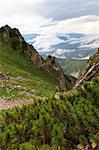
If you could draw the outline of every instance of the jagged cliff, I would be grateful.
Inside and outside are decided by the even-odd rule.
[[[98,47],[96,54],[93,54],[95,55],[89,58],[91,59],[89,59],[86,67],[82,73],[81,73],[77,82],[74,88],[76,88],[83,84],[85,81],[91,81],[93,78],[98,76],[99,74],[99,49]]]
[[[58,63],[56,58],[55,57],[47,56],[49,57],[45,60],[42,58],[33,46],[28,44],[24,39],[20,33],[18,29],[15,28],[13,29],[7,25],[4,25],[6,26],[0,28],[0,39],[1,43],[2,41],[7,43],[10,44],[11,48],[13,48],[15,50],[19,50],[23,53],[27,55],[25,56],[28,56],[31,61],[39,67],[45,70],[46,70],[46,72],[50,73],[53,77],[57,79],[58,83],[57,86],[57,90],[60,91],[64,91],[69,89],[72,88],[71,83],[71,82],[72,81],[68,80],[65,79],[69,77],[65,75],[62,69]]]
[[[62,69],[58,63],[57,59],[56,58],[49,55],[47,59],[45,61],[44,68],[50,73],[51,73],[57,78],[58,82],[57,91],[61,91],[59,90],[64,91],[65,91],[67,87],[65,81],[65,77],[64,73]]]
[[[7,25],[4,25],[6,26],[0,28],[0,34],[2,34],[1,39],[1,41],[9,42],[10,43],[12,48],[16,50],[19,49],[23,50],[21,51],[25,53],[26,53],[34,64],[38,64],[39,66],[43,66],[42,65],[44,62],[43,58],[42,58],[32,45],[30,45],[27,43],[26,43],[24,39],[20,33],[18,29],[15,28],[13,29]]]

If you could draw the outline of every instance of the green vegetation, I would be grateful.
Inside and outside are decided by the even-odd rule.
[[[93,80],[88,82],[84,82],[84,85],[80,85],[78,89],[69,91],[62,93],[57,93],[55,94],[58,81],[49,74],[42,69],[36,65],[34,65],[24,51],[27,46],[24,40],[20,42],[20,34],[17,29],[14,29],[14,33],[7,25],[6,30],[9,30],[10,36],[10,39],[6,40],[9,36],[2,32],[6,29],[0,28],[1,32],[0,38],[0,150],[88,150],[99,149],[99,134],[98,130],[99,114],[99,83],[98,68],[97,66],[96,71],[93,75]],[[73,72],[78,72],[79,68],[84,69],[83,68],[86,63],[85,61],[69,60],[61,62],[70,75]],[[89,62],[88,70],[91,65],[98,63],[98,53],[91,58]],[[75,78],[70,76],[66,76],[66,83],[70,82],[70,85],[67,84],[67,86],[74,84]],[[8,109],[11,104],[13,105]]]
[[[94,65],[98,63],[99,63],[99,48],[98,48],[96,53],[95,53],[93,57],[90,58],[89,63],[90,65]]]
[[[98,150],[99,138],[98,128],[99,114],[99,108],[98,110],[99,104],[98,100],[99,96],[99,79],[97,76],[97,78],[92,81],[94,82],[89,82],[85,83],[84,87],[77,91],[71,91],[65,94],[58,94],[45,100],[41,99],[36,100],[34,99],[32,103],[28,105],[21,108],[17,108],[10,110],[5,110],[0,112],[0,146],[1,150],[15,150],[13,149],[20,150],[72,150],[76,149],[78,150],[82,149],[86,149],[86,147],[90,147],[88,149],[92,150],[94,145],[97,150]]]
[[[80,60],[66,59],[59,59],[59,62],[61,66],[66,74],[70,74],[75,73],[79,71],[82,71],[86,65],[87,61],[85,60]]]
[[[20,48],[20,44],[19,40],[16,39],[18,38],[13,37],[15,38],[12,38],[11,44],[11,48],[15,50],[21,49]]]
[[[2,43],[0,41],[0,77],[5,79],[1,79],[0,82],[0,99],[13,100],[19,99],[22,98],[30,98],[35,96],[33,95],[47,96],[53,94],[56,90],[57,81],[50,75],[32,63],[26,55],[19,49],[18,49],[19,47],[15,46],[18,44],[12,44],[14,41],[11,42],[12,46],[17,47],[15,48],[11,48],[9,43]]]

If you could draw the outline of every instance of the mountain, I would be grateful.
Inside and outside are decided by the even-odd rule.
[[[23,40],[18,31],[18,35],[15,34],[13,38],[12,34],[13,32],[15,33],[16,29],[14,29],[14,30],[7,26],[6,26],[0,29],[0,102],[3,101],[8,100],[12,101],[12,100],[16,101],[17,100],[30,100],[34,97],[38,97],[40,96],[45,97],[48,95],[54,94],[56,91],[56,87],[58,83],[56,79],[50,74],[45,71],[46,70],[41,69],[42,63],[41,65],[40,61],[43,62],[43,58],[38,55],[34,48],[28,45],[26,46],[26,43],[24,42],[20,42],[20,40],[23,41]],[[32,53],[30,54],[34,57],[30,58],[28,54],[30,53],[26,53],[25,48],[23,53],[22,44],[23,43],[25,43],[25,45],[28,49],[29,51],[26,52],[32,51],[30,52]],[[32,63],[31,59],[33,60],[33,62]],[[32,59],[32,58],[36,58],[34,59]],[[34,55],[33,55],[32,54],[36,54]],[[39,58],[39,63],[38,61]]]
[[[93,77],[97,77],[99,74],[99,48],[98,48],[96,53],[91,57],[90,58],[88,61],[88,64],[86,68],[82,74],[82,77],[86,76],[84,75],[87,74],[87,75],[85,79],[85,81],[91,81]],[[88,71],[90,70],[90,72],[88,75]]]
[[[66,92],[57,93],[52,96],[38,98],[38,99],[32,96],[32,99],[30,103],[24,101],[17,103],[15,101],[11,101],[6,99],[5,102],[0,100],[2,105],[0,112],[0,150],[12,150],[16,149],[23,150],[77,150],[99,150],[99,119],[99,49],[96,54],[90,58],[85,69],[82,73],[79,80],[78,79],[76,86],[79,82],[79,89],[77,86],[73,89]],[[10,91],[6,93],[7,95],[11,91],[13,95],[16,89],[19,93],[19,86],[15,87],[15,81],[13,78],[10,80],[5,76],[0,75],[0,77],[4,82],[6,78],[6,82],[5,86]],[[12,60],[12,65],[10,69],[14,70],[13,62]],[[2,97],[5,97],[5,91],[4,93],[2,89]],[[10,51],[10,57],[15,59],[14,55],[12,56]],[[9,81],[14,86],[8,86]],[[54,59],[50,56],[47,61],[48,63],[50,59]],[[20,81],[18,77],[17,79],[19,83],[23,81]],[[4,60],[8,61],[9,56]],[[31,69],[33,63],[28,70],[30,74],[29,69]],[[33,80],[31,80],[31,89]],[[5,48],[1,47],[3,49],[2,54]],[[6,52],[9,47],[6,47]],[[5,68],[5,63],[2,67]],[[1,81],[3,88],[5,88]],[[27,90],[23,93],[26,94]],[[30,75],[33,75],[32,71]],[[44,85],[38,85],[42,87]],[[40,80],[40,84],[41,82],[43,80]],[[48,87],[51,84],[49,83]],[[13,92],[11,89],[13,88]],[[7,45],[2,45],[5,46]],[[10,50],[11,52],[11,47]],[[21,85],[22,87],[22,82]],[[30,88],[29,91],[30,93]]]
[[[58,63],[57,59],[54,57],[48,56],[48,58],[46,60],[38,53],[34,47],[26,42],[20,33],[18,29],[15,28],[13,29],[7,25],[5,26],[0,28],[0,44],[1,50],[0,48],[1,58],[1,71],[4,70],[2,62],[8,66],[9,65],[8,69],[7,67],[5,70],[6,74],[1,72],[1,79],[2,78],[3,78],[2,76],[6,76],[7,72],[9,72],[9,68],[10,67],[10,73],[13,74],[13,66],[15,70],[15,72],[20,71],[20,72],[19,76],[21,76],[21,72],[24,71],[27,71],[28,75],[30,72],[30,76],[31,78],[33,73],[34,77],[34,79],[38,80],[35,82],[34,90],[35,90],[35,85],[37,90],[41,88],[37,88],[40,83],[38,85],[38,81],[39,82],[42,80],[42,85],[44,82],[45,89],[49,89],[48,88],[48,83],[52,83],[50,85],[53,83],[53,89],[59,91],[64,91],[69,89],[72,88],[75,82],[75,79],[65,75],[62,69]],[[47,84],[45,85],[44,76],[45,76]],[[36,78],[40,78],[39,77],[43,79],[36,79]],[[21,68],[22,69],[21,71],[19,69]],[[32,81],[34,82],[33,79],[32,77]],[[19,77],[21,78],[23,78],[24,77]],[[12,68],[11,67],[12,64]],[[29,73],[28,71],[29,69]],[[35,75],[34,73],[35,71]],[[48,82],[47,81],[48,78]],[[55,86],[54,84],[55,82]],[[11,70],[12,69],[12,72]],[[52,82],[49,82],[50,81]],[[49,86],[50,87],[52,86]]]
[[[97,49],[99,45],[98,46],[99,40],[99,35],[88,35],[73,33],[69,33],[71,34],[60,34],[52,35],[51,37],[47,38],[42,35],[38,34],[29,34],[23,35],[26,41],[29,43],[33,44],[36,48],[39,53],[45,58],[49,55],[51,54],[53,56],[57,57],[59,63],[65,73],[73,76],[77,78],[80,71],[82,71],[84,68],[88,59],[93,55],[95,54],[96,50]]]
[[[0,30],[1,36],[1,41],[9,42],[11,47],[15,50],[16,50],[20,49],[22,52],[27,54],[33,63],[38,65],[41,66],[43,65],[44,61],[43,59],[34,48],[33,46],[26,43],[24,39],[21,35],[18,29],[14,28],[15,29],[12,29],[7,25],[3,27],[2,26]]]
[[[99,116],[99,49],[89,60],[84,70],[80,74],[75,86],[71,84],[74,79],[70,76],[65,75],[63,71],[59,65],[56,58],[49,55],[46,60],[42,58],[32,45],[27,44],[24,39],[21,35],[18,29],[13,29],[6,25],[0,29],[0,150],[99,150],[99,135],[98,128]],[[57,93],[56,90],[56,85],[57,86]],[[68,91],[65,91],[67,87]]]
[[[58,59],[58,61],[60,65],[66,74],[72,75],[73,76],[77,78],[78,78],[79,74],[79,72],[82,72],[84,68],[85,68],[87,64],[87,60],[83,60],[71,59],[60,59],[62,58]]]
[[[79,78],[74,88],[76,88],[80,86],[86,81],[90,81],[94,78],[98,76],[99,76],[99,49],[98,49],[94,56],[90,57],[90,59],[88,61],[88,65],[87,66],[81,74],[80,72]]]
[[[99,150],[99,131],[98,133],[99,112],[99,50],[88,60],[84,70],[80,72],[79,77],[77,81],[71,76],[65,75],[56,58],[49,55],[46,59],[41,56],[32,45],[28,44],[21,35],[18,29],[13,29],[7,25],[0,29],[0,150],[12,150],[16,149],[23,150],[80,150]],[[77,67],[74,64],[73,68]],[[71,63],[69,66],[72,68]]]

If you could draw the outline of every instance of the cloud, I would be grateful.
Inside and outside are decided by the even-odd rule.
[[[68,39],[69,44],[75,44],[79,43],[80,47],[79,45],[79,49],[86,48],[92,48],[90,49],[94,48],[92,49],[97,48],[99,47],[99,34],[90,34],[88,35],[84,35],[79,38],[72,38],[72,37]]]
[[[75,18],[79,18],[82,16],[93,16],[99,15],[98,7],[99,5],[99,1],[97,0],[75,0],[60,0],[62,1],[56,0],[51,1],[49,0],[0,0],[0,26],[5,25],[3,24],[8,24],[12,26],[14,26],[20,29],[22,33],[23,32],[34,32],[39,26],[44,25],[49,25],[49,22],[50,18],[55,22],[59,21],[63,21],[69,19]]]
[[[37,13],[37,10],[38,6],[44,2],[43,0],[27,0],[29,1],[25,0],[1,0],[0,3],[0,26],[2,26],[6,24],[10,25],[10,26],[19,28],[21,32],[26,32],[24,33],[28,32],[28,33],[33,31],[37,29],[40,26],[44,24],[48,24],[51,19],[50,18],[46,18],[46,19],[42,16]]]
[[[99,31],[98,27],[99,25],[99,17],[97,16],[81,16],[83,17],[69,19],[61,21],[55,22],[56,23],[51,26],[47,26],[41,27],[38,29],[38,34],[40,34],[40,36],[36,37],[34,44],[34,45],[36,48],[36,49],[41,51],[42,48],[42,51],[50,51],[52,46],[58,44],[67,42],[58,37],[58,35],[63,35],[71,33],[76,33],[81,34],[81,33],[85,35],[90,35],[83,38],[79,39],[72,38],[68,38],[68,42],[72,43],[73,44],[79,42],[83,43],[81,44],[83,45],[89,42],[88,41],[88,40],[91,41],[95,39],[96,40],[97,38],[97,42],[95,43],[94,43],[93,47],[97,46],[97,44],[99,41],[98,37]],[[54,23],[53,20],[50,20],[50,24],[53,23]]]
[[[71,49],[57,49],[59,50],[55,49],[51,54],[53,56],[59,58],[65,59],[66,58],[66,54],[71,53],[77,51],[75,49],[69,50]]]
[[[75,18],[71,18],[71,19],[64,20],[57,22],[57,24],[50,27],[45,27],[43,32],[43,27],[42,29],[43,34],[45,32],[46,34],[46,32],[50,34],[57,33],[76,33],[91,34],[99,34],[99,27],[98,29],[99,23],[99,16],[90,15],[88,16],[83,16]]]
[[[99,34],[97,35],[85,35],[84,38],[79,39],[79,40],[81,43],[80,47],[78,48],[99,48]]]
[[[99,5],[99,1],[97,0],[86,0],[88,1],[84,0],[60,0],[62,1],[56,0],[51,1],[49,0],[45,0],[45,2],[43,6],[42,4],[40,8],[39,9],[39,13],[43,16],[48,18],[52,18],[57,21],[66,19],[70,18],[74,18],[87,15],[99,15],[98,7]]]
[[[47,34],[43,34],[37,37],[36,38],[34,44],[34,45],[37,49],[38,51],[42,49],[43,53],[45,51],[46,52],[51,51],[50,47],[56,44],[63,42],[63,40],[59,39],[56,34],[51,34],[53,35],[49,34],[51,35]],[[65,44],[65,41],[64,42]]]
[[[65,43],[65,41],[59,38],[58,35],[64,35],[70,33],[81,33],[85,35],[90,33],[93,37],[94,34],[99,34],[99,27],[98,29],[99,23],[99,10],[98,12],[99,1],[97,0],[75,0],[60,0],[62,1],[56,0],[51,1],[49,0],[0,0],[0,26],[2,26],[6,24],[8,24],[13,27],[17,27],[21,32],[22,33],[36,33],[41,35],[37,36],[35,40],[34,45],[35,46],[37,50],[48,51],[53,50],[51,46],[61,43]],[[85,44],[87,48],[88,45],[83,41],[85,40],[83,39],[80,39],[82,42],[81,48]],[[77,42],[77,39],[69,39],[67,40],[72,40],[68,42]],[[93,47],[97,45],[98,41],[93,44],[94,45],[89,45]],[[88,37],[84,39],[86,39],[87,40],[90,38]]]

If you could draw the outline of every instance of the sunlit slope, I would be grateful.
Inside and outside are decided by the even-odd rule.
[[[36,95],[39,95],[46,96],[54,93],[56,89],[56,80],[50,75],[44,71],[39,68],[38,66],[33,64],[26,55],[21,52],[23,51],[12,49],[8,43],[6,43],[0,42],[0,99],[11,100],[20,99],[20,98],[24,99],[24,98],[28,99]]]

